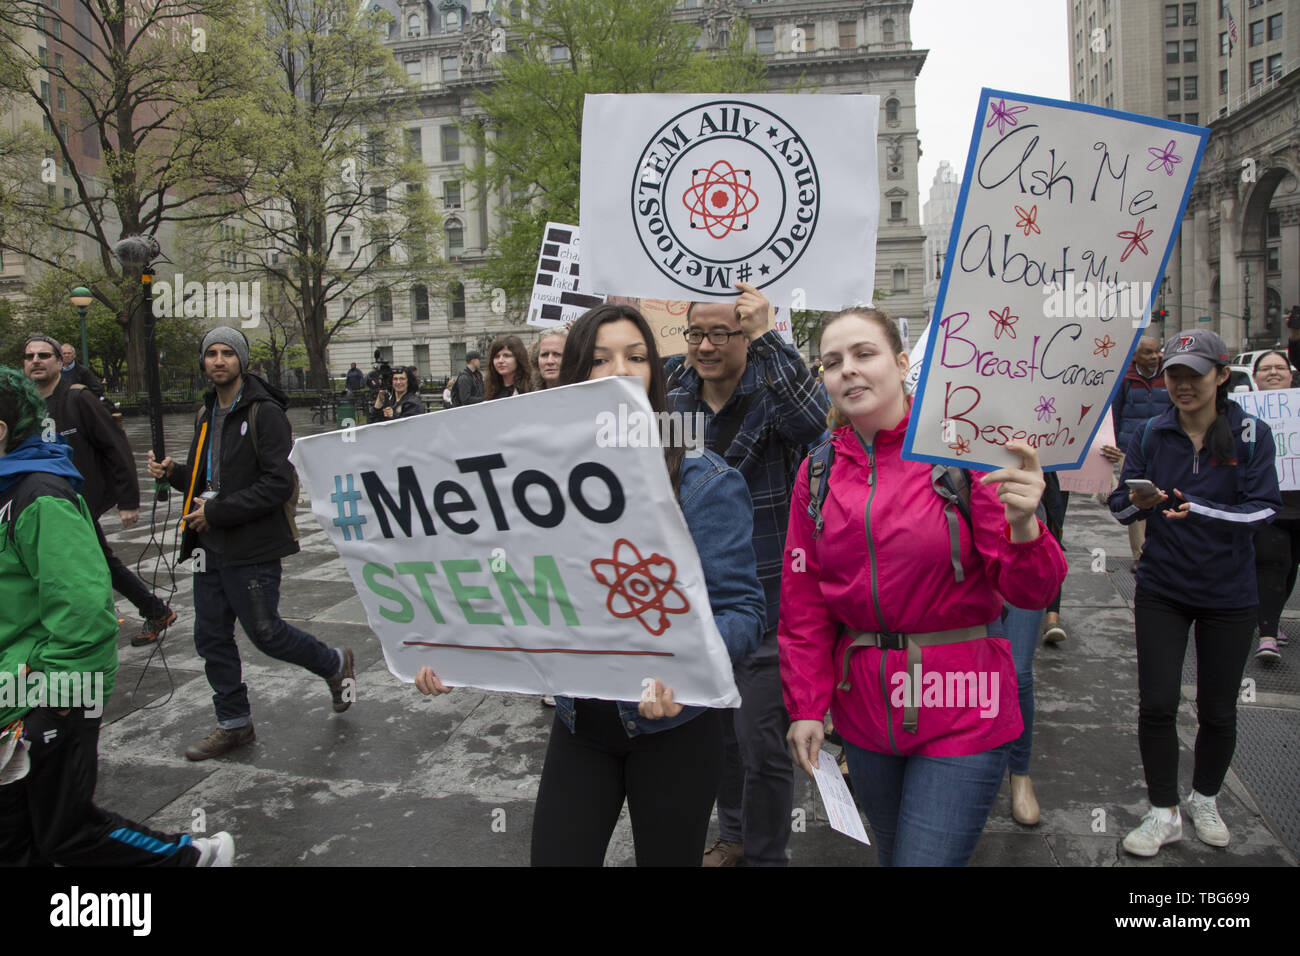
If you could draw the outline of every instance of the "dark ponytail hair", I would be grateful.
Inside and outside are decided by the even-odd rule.
[[[1213,461],[1219,464],[1236,464],[1237,456],[1227,412],[1230,377],[1217,387],[1215,405],[1218,416],[1208,429],[1205,438],[1205,446],[1209,451]],[[1216,373],[1223,371],[1227,366],[1215,365]]]
[[[562,357],[558,385],[566,385],[589,380],[594,366],[594,352],[599,327],[606,323],[624,320],[632,322],[638,329],[645,343],[651,376],[647,395],[652,409],[657,415],[668,410],[666,378],[657,349],[655,335],[642,315],[637,309],[627,305],[605,303],[588,311],[578,318],[568,332]],[[680,495],[681,468],[686,449],[677,443],[666,443],[664,450],[666,465],[675,495]]]

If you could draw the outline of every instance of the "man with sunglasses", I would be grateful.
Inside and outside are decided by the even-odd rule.
[[[139,521],[140,492],[135,462],[124,433],[113,420],[110,411],[90,389],[63,377],[63,360],[58,342],[47,336],[35,335],[25,343],[22,368],[46,402],[47,412],[58,432],[72,450],[73,462],[85,481],[83,493],[93,518],[100,545],[109,567],[113,588],[133,604],[146,622],[130,643],[138,647],[155,643],[177,615],[112,552],[98,519],[115,504],[124,528],[129,529]]]
[[[793,768],[784,744],[789,719],[783,703],[776,633],[782,568],[792,485],[799,462],[825,429],[830,399],[796,352],[770,325],[770,302],[755,286],[739,282],[736,302],[696,302],[688,308],[687,364],[669,398],[674,411],[705,414],[706,447],[722,456],[746,478],[754,506],[753,544],[766,600],[766,629],[762,646],[733,670],[744,701],[726,735],[726,760],[717,803],[720,837],[703,857],[705,866],[731,866],[743,859],[749,865],[785,865],[793,799]]]

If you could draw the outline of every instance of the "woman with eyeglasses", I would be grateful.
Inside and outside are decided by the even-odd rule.
[[[1282,506],[1273,522],[1260,527],[1255,536],[1256,570],[1259,590],[1258,623],[1260,638],[1254,659],[1271,664],[1281,661],[1280,648],[1289,642],[1281,626],[1281,613],[1294,589],[1300,564],[1300,490],[1281,491]],[[1275,350],[1259,355],[1254,366],[1254,377],[1259,390],[1291,389],[1293,378],[1287,352]]]
[[[723,765],[723,711],[675,703],[672,690],[657,679],[645,691],[630,687],[628,699],[617,701],[559,697],[534,813],[531,859],[533,866],[601,866],[624,802],[629,808],[637,866],[699,866]],[[719,457],[707,451],[687,458],[683,445],[664,442],[664,464],[698,553],[715,621],[733,664],[751,653],[761,641],[765,608],[752,546],[752,504],[745,480]],[[569,331],[558,381],[563,385],[615,375],[636,377],[644,384],[654,413],[667,411],[664,377],[652,330],[636,308],[608,303],[583,314]],[[416,687],[426,694],[446,693],[448,689],[427,666],[416,675]]]

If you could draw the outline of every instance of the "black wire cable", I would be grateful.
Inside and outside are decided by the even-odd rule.
[[[136,560],[136,575],[143,581],[145,577],[143,565],[152,547],[157,553],[154,559],[149,582],[151,593],[158,596],[158,575],[160,563],[165,568],[168,578],[169,588],[166,593],[165,603],[170,610],[171,599],[177,594],[176,566],[181,534],[178,529],[171,556],[167,555],[165,548],[165,536],[172,519],[172,504],[176,489],[169,489],[165,497],[167,502],[162,524],[163,532],[162,540],[158,536],[159,497],[156,482],[150,516],[150,531],[149,538]],[[168,683],[168,691],[166,697],[159,701],[134,707],[130,713],[142,710],[159,709],[171,701],[175,692],[175,681],[162,651],[164,642],[171,625],[165,627],[153,643],[148,657],[133,689],[127,699],[132,702],[146,676],[155,656],[159,658]]]

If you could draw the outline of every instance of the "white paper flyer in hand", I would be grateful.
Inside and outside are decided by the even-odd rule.
[[[835,830],[866,844],[871,844],[853,798],[833,757],[824,749],[819,752],[818,764],[814,771],[814,777],[831,825]]]

